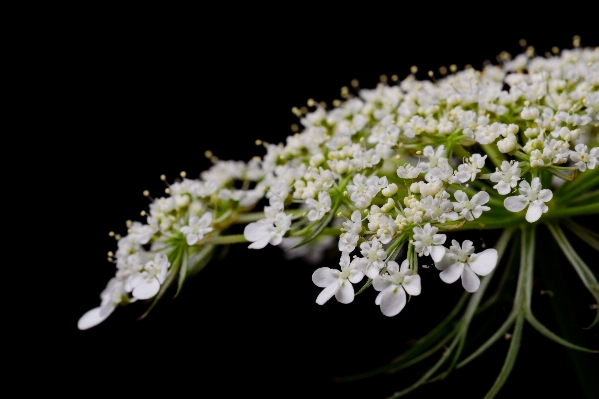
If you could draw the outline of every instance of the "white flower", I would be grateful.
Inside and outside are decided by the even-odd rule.
[[[97,325],[106,319],[115,309],[118,304],[122,301],[122,297],[127,294],[124,288],[124,282],[116,278],[112,278],[100,295],[101,299],[101,305],[86,312],[79,320],[77,325],[80,330],[85,330]]]
[[[488,275],[496,266],[498,257],[496,249],[488,249],[475,255],[472,241],[466,239],[461,246],[456,240],[452,240],[452,245],[449,250],[439,262],[435,262],[436,268],[443,271],[440,274],[441,280],[449,284],[454,282],[461,277],[464,289],[469,292],[475,292],[479,288],[480,280],[477,275],[482,276]]]
[[[498,150],[503,153],[508,153],[512,151],[516,148],[518,144],[517,139],[515,135],[510,133],[507,137],[503,139],[498,141],[497,144]]]
[[[471,200],[469,200],[467,194],[460,190],[457,190],[454,194],[454,196],[458,202],[454,203],[454,210],[468,221],[471,221],[481,216],[482,212],[490,210],[491,208],[483,205],[489,201],[490,197],[488,193],[484,191],[479,192],[473,196]]]
[[[478,153],[474,153],[468,160],[468,161],[458,166],[458,172],[456,175],[457,180],[463,183],[469,180],[473,181],[476,179],[476,175],[479,173],[484,166],[487,155],[482,156]]]
[[[318,296],[316,300],[316,304],[323,305],[334,295],[339,302],[346,304],[352,302],[354,298],[354,291],[352,283],[357,283],[361,281],[364,275],[361,271],[357,269],[355,260],[350,263],[348,254],[342,255],[340,262],[341,271],[325,267],[320,268],[315,271],[312,276],[312,280],[315,285],[324,289]]]
[[[318,201],[311,198],[307,199],[306,203],[311,209],[308,214],[308,220],[313,221],[320,220],[325,214],[331,210],[331,199],[329,193],[325,191],[320,191],[318,197]]]
[[[387,254],[380,243],[377,238],[373,238],[371,242],[364,242],[360,245],[361,253],[364,257],[355,259],[356,265],[360,270],[370,278],[373,278],[379,275],[379,271],[384,265],[384,260],[387,256]]]
[[[574,151],[570,151],[570,158],[575,164],[582,173],[588,168],[593,170],[595,166],[599,157],[599,147],[592,148],[590,152],[591,153],[587,153],[587,146],[583,144],[577,144]]]
[[[351,220],[349,220],[343,223],[343,229],[345,232],[357,235],[362,231],[362,220],[360,211],[357,210],[353,212],[351,216]]]
[[[446,234],[437,234],[438,228],[430,225],[428,222],[423,228],[415,226],[413,230],[414,234],[413,236],[415,249],[417,253],[423,253],[424,257],[430,255],[434,261],[440,261],[445,254],[445,247],[441,246],[446,242]]]
[[[262,249],[269,243],[275,246],[281,243],[284,235],[290,228],[291,224],[292,215],[287,215],[282,212],[280,212],[275,215],[274,219],[268,219],[248,224],[244,230],[244,237],[249,241],[253,243],[247,247],[253,249]]]
[[[541,183],[539,177],[532,178],[531,185],[526,180],[520,181],[519,190],[521,195],[509,197],[504,200],[504,205],[506,209],[512,212],[518,212],[529,206],[525,217],[528,222],[533,223],[537,221],[541,216],[542,214],[548,212],[548,207],[544,203],[551,200],[553,195],[550,189],[542,189]]]
[[[404,166],[400,166],[397,170],[397,173],[398,177],[405,179],[414,179],[418,177],[422,171],[419,167],[415,167],[409,164],[405,164]]]
[[[386,244],[390,242],[394,234],[395,234],[396,226],[394,219],[390,216],[382,215],[378,223],[379,227],[376,233],[377,237],[380,239],[381,243]]]
[[[200,218],[194,215],[190,216],[189,220],[188,225],[181,228],[180,231],[186,236],[187,244],[189,245],[193,245],[204,238],[204,235],[214,230],[210,226],[212,222],[212,212],[207,212]]]
[[[490,177],[491,182],[499,183],[492,187],[497,190],[499,194],[504,195],[508,194],[512,188],[516,187],[518,182],[520,178],[521,169],[519,168],[517,163],[510,164],[509,162],[503,160],[501,167],[501,171],[496,168],[496,172],[492,173]]]
[[[133,297],[141,300],[148,299],[156,295],[165,279],[170,264],[167,257],[161,254],[157,254],[154,259],[146,263],[142,269],[137,273],[133,274],[127,281],[125,285],[125,289],[132,292]]]
[[[353,179],[353,184],[348,184],[347,189],[351,200],[355,203],[357,208],[362,209],[367,207],[382,188],[388,186],[388,182],[386,177],[379,178],[376,176],[367,177],[358,173]]]
[[[539,115],[539,111],[537,108],[525,106],[522,111],[521,114],[522,119],[527,120],[532,120],[538,117]]]
[[[388,262],[386,275],[380,276],[376,276],[373,280],[373,287],[380,292],[375,300],[375,304],[380,306],[382,313],[386,316],[391,317],[397,315],[404,307],[406,303],[406,292],[411,295],[415,296],[421,294],[421,280],[419,275],[412,275],[412,271],[409,269],[407,259],[402,262],[401,267],[394,261]]]
[[[418,165],[421,170],[425,172],[442,164],[447,163],[446,152],[444,145],[440,145],[435,151],[432,146],[426,146],[423,151],[423,155],[429,159],[429,162],[422,162]]]

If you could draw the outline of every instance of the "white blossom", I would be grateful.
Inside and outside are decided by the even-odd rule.
[[[213,231],[213,228],[211,227],[212,219],[212,212],[207,212],[200,218],[194,215],[190,216],[189,220],[188,225],[181,228],[180,231],[186,236],[186,240],[188,245],[195,245],[199,241],[203,239],[205,235]]]
[[[438,228],[430,225],[428,222],[423,228],[417,226],[413,228],[414,236],[413,234],[414,246],[417,253],[421,253],[425,256],[430,256],[435,261],[440,261],[445,254],[445,247],[441,246],[446,242],[446,234],[437,234]]]
[[[170,264],[167,257],[161,254],[156,254],[154,259],[145,263],[145,264],[141,270],[130,277],[127,281],[125,287],[126,290],[131,292],[134,298],[142,300],[151,298],[157,294],[166,277],[167,271],[170,266]]]
[[[499,194],[504,195],[508,194],[511,190],[511,189],[516,187],[518,182],[520,178],[521,169],[518,167],[518,163],[510,163],[506,161],[502,161],[501,169],[497,168],[495,172],[491,174],[490,179],[493,182],[498,183],[492,187],[497,190]]]
[[[78,321],[77,327],[81,330],[86,330],[99,324],[109,316],[121,302],[124,295],[127,295],[124,285],[124,281],[120,280],[116,278],[112,278],[100,295],[101,299],[101,305],[86,312]]]
[[[375,304],[380,306],[382,313],[386,316],[391,317],[397,315],[404,307],[406,303],[406,291],[409,295],[416,296],[421,293],[421,280],[419,274],[413,274],[409,268],[407,259],[402,262],[401,267],[394,261],[389,261],[387,265],[386,274],[373,278],[373,286],[375,290],[380,291],[375,300]]]
[[[311,198],[306,200],[306,203],[310,209],[308,216],[308,220],[313,221],[320,220],[325,214],[331,210],[331,199],[329,193],[325,191],[320,191],[318,197],[318,201]]]
[[[253,243],[247,247],[253,249],[262,249],[268,244],[275,246],[280,244],[285,234],[290,229],[292,215],[287,215],[282,212],[280,212],[275,215],[274,220],[263,220],[246,225],[244,232],[244,237],[249,241]]]
[[[577,144],[574,151],[570,151],[570,158],[575,164],[582,173],[587,169],[594,169],[596,164],[599,157],[599,147],[592,148],[588,154],[587,151],[587,146],[583,144]]]
[[[363,258],[356,258],[356,266],[366,275],[370,278],[374,278],[378,275],[380,270],[384,265],[384,261],[387,256],[387,254],[378,239],[376,237],[369,241],[363,242],[360,247]]]
[[[540,178],[536,177],[532,179],[530,185],[526,180],[520,181],[519,190],[521,195],[509,197],[504,200],[504,205],[506,209],[512,212],[518,212],[524,210],[528,205],[528,209],[525,217],[528,222],[533,223],[537,221],[541,216],[542,214],[548,212],[548,207],[544,204],[553,198],[553,193],[548,189],[542,189]]]
[[[469,200],[467,194],[460,190],[458,190],[453,194],[457,201],[458,202],[453,203],[454,209],[460,216],[464,217],[467,221],[471,221],[481,216],[483,211],[488,211],[492,208],[483,205],[489,201],[490,197],[488,193],[484,191],[479,192],[473,196],[471,200]]]
[[[468,240],[463,241],[461,246],[456,240],[452,240],[452,245],[449,250],[441,260],[435,263],[436,268],[441,271],[440,276],[441,280],[449,284],[454,282],[461,278],[464,289],[469,292],[473,292],[477,291],[480,285],[480,280],[478,276],[486,276],[496,267],[498,256],[496,249],[488,249],[475,255],[472,241]]]
[[[316,270],[312,276],[312,280],[315,285],[324,289],[318,296],[316,300],[316,304],[323,305],[334,295],[339,302],[346,304],[352,302],[354,298],[354,291],[352,283],[357,283],[361,281],[364,275],[356,266],[356,259],[350,263],[348,254],[343,254],[340,261],[341,270],[332,269],[327,267],[323,267]]]

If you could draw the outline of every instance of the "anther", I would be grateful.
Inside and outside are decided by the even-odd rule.
[[[184,178],[186,177],[186,173],[185,171],[181,171],[180,174],[181,177]]]
[[[299,130],[299,126],[296,124],[292,124],[291,127],[291,131],[294,132],[298,132]]]
[[[397,82],[399,80],[398,75],[394,74],[391,76],[391,80],[395,82]]]
[[[386,83],[388,79],[387,76],[388,75],[383,74],[379,76],[379,78],[380,82],[385,83]]]
[[[522,47],[526,47],[527,43],[528,42],[524,39],[520,39],[519,41],[519,45]]]
[[[140,213],[141,216],[146,216],[146,214],[145,210],[142,210]]]
[[[115,236],[115,233],[112,231],[111,231],[107,234],[111,237]]]
[[[557,46],[553,46],[551,49],[551,50],[554,54],[558,54],[559,52],[559,48]]]
[[[166,189],[164,190],[166,194],[170,194],[171,192],[170,188],[166,187],[168,188],[164,188]]]
[[[449,68],[452,73],[455,73],[457,70],[457,65],[453,64],[449,66]]]
[[[208,150],[206,152],[205,150],[204,156],[207,158],[211,158],[213,155],[212,151]]]
[[[165,181],[166,181],[166,177],[163,173],[160,177],[160,180]]]
[[[448,71],[446,67],[445,66],[441,66],[439,69],[439,73],[442,75],[446,75]]]
[[[341,105],[341,101],[338,99],[334,99],[332,103],[334,107],[339,107]]]
[[[581,37],[579,35],[575,35],[573,38],[573,46],[577,48],[578,47],[580,46],[581,42]]]
[[[120,234],[116,234],[114,238],[118,241],[119,240],[121,239],[121,235]]]
[[[351,86],[354,88],[358,88],[359,86],[359,80],[355,79],[352,79],[351,82]]]
[[[132,222],[131,220],[127,220],[126,223],[126,227],[129,228],[132,226]]]
[[[148,190],[144,190],[142,194],[143,194],[143,196],[147,197],[149,196],[149,192]]]
[[[411,66],[410,71],[413,75],[414,74],[418,72],[418,67],[414,65],[415,66]]]
[[[315,105],[315,101],[311,98],[307,100],[307,104],[309,107],[313,107]]]

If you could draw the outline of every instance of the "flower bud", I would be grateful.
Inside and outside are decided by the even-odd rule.
[[[513,151],[517,146],[517,140],[515,135],[510,133],[506,138],[499,141],[497,143],[498,150],[503,153],[507,153]]]
[[[314,155],[313,155],[310,160],[310,165],[313,167],[317,167],[321,165],[324,162],[325,158],[323,154],[322,153],[318,153]]]
[[[397,185],[394,183],[392,183],[382,190],[382,194],[387,197],[389,197],[397,193],[398,189]]]
[[[521,115],[522,119],[527,120],[532,120],[538,117],[539,115],[539,111],[537,108],[525,106],[521,113]]]

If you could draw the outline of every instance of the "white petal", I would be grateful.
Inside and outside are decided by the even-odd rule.
[[[457,263],[457,262],[452,264],[440,273],[441,280],[448,284],[453,283],[459,279],[462,272],[463,264]]]
[[[270,236],[268,229],[269,224],[265,223],[258,222],[254,222],[247,225],[244,230],[244,237],[249,241],[258,241]]]
[[[332,284],[337,281],[337,277],[333,273],[333,269],[324,267],[318,269],[314,272],[312,276],[312,280],[315,285],[319,287],[324,288]]]
[[[103,321],[109,316],[111,312],[103,315],[100,314],[102,309],[101,307],[97,307],[90,310],[85,313],[79,320],[77,324],[79,330],[84,330],[88,329],[97,325]]]
[[[318,296],[316,300],[316,304],[322,305],[328,301],[336,292],[339,288],[339,285],[337,280],[336,282],[328,286],[324,289],[321,292]]]
[[[497,263],[498,255],[496,249],[487,249],[480,253],[471,255],[469,259],[468,263],[470,267],[475,273],[479,275],[484,276],[488,275],[495,267]]]
[[[254,242],[248,246],[248,248],[253,249],[261,249],[265,247],[269,242],[270,240],[270,236],[268,236],[260,240]]]
[[[409,269],[409,263],[407,259],[405,259],[402,263],[399,269],[399,272],[406,274],[406,273]],[[390,261],[389,264],[391,263]]]
[[[364,275],[363,273],[358,270],[353,270],[350,274],[350,275],[348,279],[351,283],[355,283],[354,284],[359,282],[363,279]]]
[[[462,203],[463,202],[468,201],[468,197],[467,196],[463,191],[459,190],[457,190],[454,194],[454,196],[458,202]]]
[[[482,205],[488,202],[490,198],[488,193],[486,192],[482,191],[474,195],[471,202],[477,205]]]
[[[434,262],[441,262],[446,253],[445,248],[444,246],[432,246],[430,251],[430,255]]]
[[[384,292],[381,299],[380,304],[381,310],[384,315],[390,317],[397,315],[401,311],[405,305],[406,301],[406,295],[404,290],[400,286],[395,286],[394,289],[389,289]]]
[[[443,258],[439,261],[435,261],[435,267],[439,270],[444,270],[452,264],[455,263],[455,259],[448,253],[446,252]]]
[[[541,190],[538,196],[538,198],[542,200],[544,202],[548,202],[552,199],[553,195],[553,193],[548,189],[544,189],[542,190]]]
[[[375,299],[375,303],[376,305],[380,305],[382,297],[385,291],[381,291],[377,296]]]
[[[528,205],[529,201],[523,196],[511,196],[513,197],[509,197],[504,200],[504,207],[509,211],[513,212],[517,212],[521,211]]]
[[[199,239],[198,235],[194,234],[189,234],[186,236],[187,244],[191,246],[197,243]]]
[[[542,208],[536,201],[532,203],[531,203],[527,211],[525,218],[529,223],[533,223],[537,221],[541,216],[543,212]]]
[[[157,279],[153,278],[150,282],[139,285],[133,289],[132,294],[135,298],[142,300],[151,298],[157,294],[160,288],[160,284]]]
[[[446,240],[447,236],[444,234],[434,234],[433,237],[433,243],[439,245],[444,244]]]
[[[373,279],[380,275],[379,274],[380,270],[375,266],[372,265],[368,267],[365,273],[366,275],[367,276],[372,279]]]
[[[510,184],[502,180],[496,185],[492,187],[496,189],[497,189],[498,193],[502,195],[508,195],[511,190]]]
[[[421,292],[421,279],[419,275],[410,275],[412,276],[407,276],[404,278],[402,286],[408,294],[415,296],[420,294]]]
[[[383,277],[381,276],[377,276],[377,277],[373,279],[373,286],[375,290],[379,291],[383,291],[388,288],[391,284],[391,282]]]
[[[347,281],[343,281],[340,287],[335,294],[336,299],[341,303],[347,304],[352,302],[354,298],[354,291],[353,287],[351,283]]]
[[[471,293],[477,291],[480,285],[480,280],[468,265],[465,265],[462,271],[461,278],[462,276],[462,284],[465,290]]]

